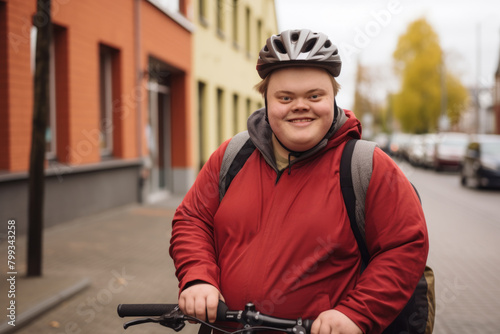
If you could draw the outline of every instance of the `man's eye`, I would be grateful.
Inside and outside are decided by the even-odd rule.
[[[317,94],[315,94],[311,96],[311,99],[318,99],[319,97],[319,95]]]
[[[291,99],[291,98],[287,96],[283,96],[281,99],[284,101],[290,101]]]

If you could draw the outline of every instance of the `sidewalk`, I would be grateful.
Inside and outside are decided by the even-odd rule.
[[[44,233],[43,278],[26,278],[26,237],[18,236],[16,240],[15,311],[15,327],[8,324],[9,307],[11,298],[7,297],[9,289],[9,282],[2,278],[0,333],[42,333],[59,334],[96,333],[124,333],[122,325],[125,320],[118,317],[115,310],[119,303],[177,303],[177,280],[174,273],[173,263],[168,254],[170,229],[172,216],[181,198],[171,198],[155,205],[132,205],[79,219],[46,229]],[[155,324],[148,324],[127,329],[126,333],[166,333],[167,329]],[[7,242],[1,242],[0,254],[7,254]],[[8,272],[5,258],[0,267],[2,274]],[[197,331],[196,326],[189,326],[193,329],[183,331],[183,334]]]

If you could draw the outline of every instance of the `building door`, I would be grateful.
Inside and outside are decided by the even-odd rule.
[[[173,184],[171,154],[171,124],[170,91],[169,87],[159,83],[155,79],[151,79],[148,84],[149,101],[148,116],[148,122],[146,132],[148,143],[150,166],[151,166],[148,181],[148,201],[154,201],[162,198],[173,191]]]

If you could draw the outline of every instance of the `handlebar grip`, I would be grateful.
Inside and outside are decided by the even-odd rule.
[[[177,304],[119,304],[117,308],[117,312],[120,317],[137,317],[156,316],[160,316],[169,313],[174,310],[177,306]]]
[[[314,321],[315,320],[311,320],[307,319],[305,320],[303,320],[303,322],[302,326],[305,328],[306,332],[306,333],[310,333],[311,332],[311,328]]]
[[[226,321],[227,319],[226,314],[228,310],[228,306],[221,300],[219,300],[219,304],[218,304],[216,320],[219,321]]]

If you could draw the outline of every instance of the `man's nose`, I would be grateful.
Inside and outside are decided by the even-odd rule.
[[[295,99],[292,109],[294,111],[306,111],[310,109],[309,104],[308,104],[306,99],[300,98],[299,98]]]

